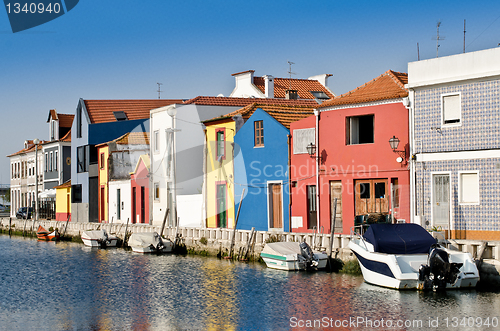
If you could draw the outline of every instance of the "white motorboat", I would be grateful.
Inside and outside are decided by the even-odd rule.
[[[292,271],[293,270],[322,269],[326,267],[328,255],[325,253],[313,251],[307,243],[289,242],[276,242],[274,243],[267,243],[263,249],[260,255],[265,262],[267,267],[276,269]]]
[[[128,244],[134,252],[145,253],[165,253],[172,252],[174,244],[171,240],[167,239],[162,239],[158,233],[154,232],[147,232],[143,233],[132,233],[128,241]]]
[[[119,238],[113,235],[109,235],[105,230],[90,230],[84,231],[81,235],[81,239],[86,246],[95,247],[99,247],[103,248],[108,247],[116,247]]]
[[[450,250],[437,244],[435,239],[423,228],[416,224],[371,224],[363,236],[354,232],[348,246],[356,256],[359,262],[364,279],[368,283],[385,287],[399,289],[447,289],[470,288],[475,287],[479,279],[479,273],[470,253]]]

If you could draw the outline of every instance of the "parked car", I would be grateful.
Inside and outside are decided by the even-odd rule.
[[[28,212],[27,218],[31,218],[32,216],[33,208],[31,207],[20,207],[16,213],[16,218],[21,219],[26,219],[26,213]]]

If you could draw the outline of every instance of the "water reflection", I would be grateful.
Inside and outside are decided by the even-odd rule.
[[[0,329],[75,330],[308,330],[305,323],[331,321],[334,330],[363,330],[373,329],[364,324],[335,325],[335,322],[361,318],[365,321],[421,321],[422,327],[409,326],[384,328],[390,330],[426,330],[431,319],[439,319],[439,329],[445,329],[444,319],[456,317],[500,317],[500,294],[479,292],[471,290],[438,293],[430,292],[396,291],[366,284],[361,277],[326,273],[288,272],[268,269],[259,264],[246,264],[210,258],[193,257],[142,255],[119,249],[91,249],[76,243],[49,243],[0,235],[0,312]],[[323,324],[316,329],[325,329]],[[453,330],[461,330],[460,325]]]

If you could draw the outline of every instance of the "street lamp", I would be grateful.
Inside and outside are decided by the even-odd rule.
[[[38,149],[39,139],[35,138],[33,141],[33,142],[35,145],[35,211],[35,220],[38,221],[38,158],[37,153],[38,155]]]
[[[397,150],[398,146],[399,146],[400,140],[396,137],[393,134],[393,137],[389,139],[389,143],[394,153],[398,154],[400,157],[397,158],[397,162],[401,163],[402,162],[406,163],[406,150]]]

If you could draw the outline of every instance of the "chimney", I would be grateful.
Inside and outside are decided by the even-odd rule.
[[[328,78],[334,75],[330,74],[319,74],[321,75],[312,76],[307,79],[310,80],[316,80],[321,83],[324,87],[329,88],[327,87],[328,83]]]
[[[285,99],[290,100],[297,100],[298,98],[298,91],[296,90],[292,90],[288,89],[287,91],[286,89],[286,94]]]
[[[265,84],[265,98],[274,98],[274,77],[270,75],[266,75],[264,76],[263,76]]]
[[[248,91],[252,89],[253,83],[253,78],[254,70],[247,70],[247,71],[235,73],[231,75],[236,78],[235,79],[235,87],[233,91],[230,95],[230,97],[248,97],[249,93]]]

